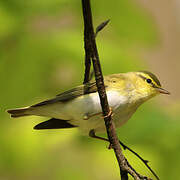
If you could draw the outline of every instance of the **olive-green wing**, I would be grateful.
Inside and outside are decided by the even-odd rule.
[[[61,99],[61,101],[67,101],[77,97],[83,95],[95,92],[97,92],[96,82],[95,84],[95,82],[91,82],[89,83],[84,84],[86,85],[81,85],[77,87],[67,91],[63,93],[57,95],[57,97]]]
[[[83,85],[82,85],[67,91],[57,95],[55,98],[41,102],[37,104],[30,106],[33,107],[41,106],[54,103],[59,102],[66,102],[80,96],[91,93],[97,92],[97,90],[96,83],[94,82],[90,82]]]

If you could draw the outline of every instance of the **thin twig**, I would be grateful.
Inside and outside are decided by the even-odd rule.
[[[140,159],[151,172],[156,178],[157,180],[161,180],[160,179],[156,174],[151,168],[148,164],[149,161],[144,159],[136,152],[130,148],[120,141],[119,141],[121,146],[122,146],[125,151],[126,149],[130,151],[131,152]]]
[[[145,165],[152,173],[156,178],[158,180],[160,179],[158,177],[148,164],[148,161],[144,159],[136,152],[127,146],[119,140],[120,145],[122,146],[124,150],[128,150],[141,160]],[[91,130],[89,134],[90,137],[105,141],[111,143],[109,141],[107,138],[101,137],[96,135],[94,130]],[[110,144],[109,145],[108,149],[111,149],[112,147],[112,145]],[[122,176],[124,175],[123,173]]]
[[[90,77],[91,61],[91,46],[90,41],[92,37],[90,36],[92,36],[92,32],[89,31],[92,31],[91,26],[90,22],[89,24],[89,19],[92,19],[91,9],[88,8],[88,3],[85,2],[87,1],[82,1],[83,11],[84,28],[84,40],[85,56],[85,69],[84,80],[83,84],[87,83],[88,81],[89,83]]]
[[[98,25],[96,29],[95,36],[96,37],[99,32],[109,23],[110,19],[107,20],[103,22],[99,25]]]
[[[98,34],[102,29],[104,29],[105,26],[109,23],[110,19],[107,20],[103,22],[99,25],[97,26],[95,36],[96,38]],[[89,77],[89,81],[91,81],[94,75],[94,70],[91,71]],[[87,59],[89,58],[85,58],[85,62],[86,63],[88,64],[84,66],[88,68],[85,69],[89,69],[89,64],[92,63],[88,61],[90,60],[86,60]],[[85,71],[85,79],[87,79],[86,74],[88,74],[89,72],[86,73]],[[86,83],[86,80],[83,82]]]

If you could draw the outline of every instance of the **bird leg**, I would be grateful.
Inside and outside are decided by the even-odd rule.
[[[108,147],[108,149],[112,149],[112,145],[107,138],[103,138],[103,137],[96,136],[95,131],[94,129],[93,129],[89,131],[89,136],[93,138],[94,138],[105,141],[110,143]]]
[[[84,114],[83,118],[84,120],[88,120],[89,118],[99,115],[103,114],[101,113],[103,112],[98,112],[100,113],[97,113],[90,115],[87,113],[88,114]],[[113,116],[113,112],[111,107],[110,106],[110,110],[108,114],[109,115],[104,116],[101,117],[104,118],[111,116],[110,115]]]
[[[93,130],[92,128],[89,132],[89,136],[93,138],[99,139],[104,141],[109,142],[109,140],[105,138],[97,136],[96,136],[94,128]]]
[[[107,117],[115,115],[113,113],[113,111],[111,107],[110,106],[108,115],[104,116],[103,117],[103,118],[107,118]]]

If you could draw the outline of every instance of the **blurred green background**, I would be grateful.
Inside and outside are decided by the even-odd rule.
[[[82,136],[77,129],[34,131],[33,126],[46,119],[38,117],[28,117],[11,120],[5,109],[26,106],[51,97],[57,94],[82,83],[84,71],[83,28],[81,1],[73,0],[33,0],[29,1],[17,0],[0,0],[0,83],[0,108],[0,180],[93,180],[119,180],[119,169],[112,150],[107,149],[107,143]],[[167,46],[176,45],[176,38],[167,42],[167,38],[171,39],[170,26],[166,29],[163,25],[173,21],[169,19],[163,19],[164,9],[160,5],[157,13],[154,2],[145,3],[140,0],[100,1],[91,0],[95,27],[103,21],[110,18],[112,22],[98,35],[97,40],[103,72],[107,74],[146,69],[152,71],[159,76],[165,88],[172,92],[172,96],[165,96],[157,97],[142,106],[125,126],[118,130],[118,136],[122,141],[150,161],[151,166],[163,180],[178,179],[180,164],[180,114],[179,110],[180,106],[179,80],[178,78],[180,65],[178,60],[179,54],[176,46],[177,54],[173,55],[174,49]],[[153,177],[141,162],[131,153],[123,151],[129,161],[140,173]],[[170,13],[172,9],[166,7],[167,12]]]

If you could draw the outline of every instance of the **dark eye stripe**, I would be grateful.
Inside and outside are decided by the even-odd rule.
[[[152,73],[148,71],[139,71],[142,72],[150,76],[158,86],[161,86],[160,82],[156,76]]]

